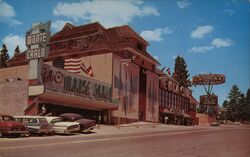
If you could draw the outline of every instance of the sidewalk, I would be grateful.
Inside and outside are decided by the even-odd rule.
[[[189,126],[173,125],[169,125],[158,123],[142,122],[136,122],[134,123],[126,124],[122,124],[121,123],[120,128],[116,125],[100,125],[99,128],[100,129],[96,128],[92,131],[96,133],[95,135],[111,135],[124,134],[143,133],[152,132],[171,131],[175,131],[188,130],[200,128],[207,128],[209,127],[193,126]]]

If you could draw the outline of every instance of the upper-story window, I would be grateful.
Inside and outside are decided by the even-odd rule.
[[[62,49],[66,48],[67,47],[67,43],[66,42],[63,42],[59,43],[59,48]]]
[[[143,45],[139,43],[138,42],[136,46],[138,50],[143,51]]]
[[[57,59],[53,60],[53,66],[57,67],[58,68],[64,69],[64,60],[61,56],[60,58],[55,58]]]

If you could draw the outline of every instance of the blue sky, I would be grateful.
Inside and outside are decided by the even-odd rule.
[[[0,38],[2,43],[6,43],[11,56],[17,44],[20,45],[21,50],[25,50],[24,41],[25,32],[31,27],[32,22],[52,20],[52,32],[58,32],[65,22],[70,22],[75,25],[80,25],[92,22],[98,21],[106,27],[128,24],[137,32],[147,40],[150,44],[148,51],[164,66],[170,67],[173,73],[174,65],[174,60],[177,55],[183,56],[186,61],[190,75],[191,77],[200,73],[220,73],[226,75],[226,83],[214,87],[214,93],[218,95],[220,105],[226,98],[229,91],[234,84],[238,85],[242,92],[246,93],[250,85],[250,0],[171,0],[131,1],[119,0],[89,1],[41,0],[25,0],[21,1],[15,0],[0,0]],[[198,100],[200,95],[206,93],[202,87],[193,88],[193,94]]]

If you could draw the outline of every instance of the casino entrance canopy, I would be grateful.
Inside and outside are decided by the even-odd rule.
[[[54,91],[46,90],[46,92],[42,95],[39,96],[39,103],[44,103],[53,104],[71,107],[86,109],[93,110],[116,109],[118,108],[118,105],[113,103],[109,102],[100,101],[86,97],[77,96],[73,95],[66,95],[62,93],[59,93]]]

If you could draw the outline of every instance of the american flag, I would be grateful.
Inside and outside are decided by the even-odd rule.
[[[65,59],[64,65],[64,69],[68,71],[74,73],[78,73],[76,74],[80,73],[80,71],[81,59],[79,58],[68,58],[70,59]]]

